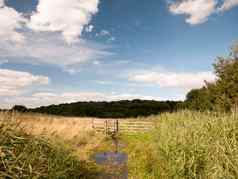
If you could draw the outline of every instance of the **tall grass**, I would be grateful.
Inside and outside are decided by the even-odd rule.
[[[141,179],[147,178],[150,179],[161,179],[173,178],[178,179],[182,178],[195,179],[234,179],[238,178],[238,119],[233,115],[227,115],[184,111],[182,112],[167,114],[163,114],[152,119],[156,121],[156,128],[153,132],[145,134],[140,134],[129,136],[123,136],[124,140],[128,145],[126,149],[129,155],[129,164],[130,178]]]
[[[97,134],[92,130],[92,118],[75,118],[71,117],[69,118],[56,116],[44,115],[40,114],[22,113],[14,113],[2,112],[0,115],[0,121],[7,121],[13,124],[11,125],[19,128],[27,134],[38,136],[43,136],[57,142],[62,143],[72,150],[76,154],[77,154],[80,159],[85,160],[89,159],[94,150],[97,146],[101,144],[104,137],[103,135]]]
[[[18,120],[17,115],[19,114],[2,114],[0,120],[0,178],[68,178],[97,178],[98,169],[94,163],[86,161],[82,161],[78,156],[74,154],[72,148],[68,147],[62,142],[55,141],[51,140],[50,136],[44,135],[34,135],[27,132],[24,129],[21,122],[22,119]]]
[[[234,179],[238,178],[238,119],[236,115],[230,114],[203,113],[188,111],[173,113],[165,113],[158,116],[152,116],[148,118],[140,118],[140,120],[150,120],[155,122],[155,129],[151,132],[129,135],[123,134],[119,137],[123,147],[121,149],[128,153],[129,178],[134,179],[223,179]],[[62,118],[56,118],[51,116],[11,113],[11,114],[0,114],[0,178],[89,178],[97,178],[98,169],[93,163],[88,162],[91,154],[97,151],[102,151],[113,150],[111,141],[101,135],[87,129],[86,125],[90,126],[90,119]]]

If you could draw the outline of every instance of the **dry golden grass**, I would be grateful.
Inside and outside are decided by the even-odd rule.
[[[92,126],[92,121],[95,118],[88,118],[66,117],[53,116],[41,114],[18,113],[12,112],[13,113],[5,112],[0,112],[0,122],[7,121],[13,124],[15,127],[23,129],[26,133],[37,136],[46,136],[46,137],[63,143],[70,148],[82,159],[86,160],[90,155],[96,147],[98,147],[105,137],[99,133],[94,132]]]
[[[12,121],[16,121],[23,128],[28,132],[32,134],[39,135],[43,134],[54,135],[59,135],[65,139],[71,139],[77,136],[82,133],[88,132],[92,130],[92,122],[93,118],[71,118],[55,116],[52,116],[40,114],[14,113],[15,112],[11,113],[2,112],[4,113],[0,113],[0,119],[7,118]]]
[[[35,115],[12,113],[0,113],[0,178],[93,178],[97,178],[98,172],[98,168],[94,163],[87,158],[88,154],[92,151],[96,144],[96,137],[92,132],[90,133],[85,132],[84,138],[80,133],[76,136],[76,132],[72,132],[71,135],[63,135],[66,131],[63,126],[60,131],[53,127],[54,123],[58,123],[58,121],[54,122],[55,121],[50,122],[50,117]],[[84,144],[79,147],[75,145],[79,143]],[[91,143],[91,138],[95,140],[94,143]],[[83,154],[77,151],[83,151]],[[70,129],[67,133],[71,133]],[[98,140],[101,136],[97,136]],[[65,123],[60,126],[66,125]],[[75,155],[76,152],[79,155]]]

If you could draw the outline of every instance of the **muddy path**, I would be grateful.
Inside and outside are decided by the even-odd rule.
[[[101,179],[127,179],[128,177],[128,165],[127,167],[128,161],[128,157],[127,153],[121,152],[121,148],[122,149],[124,145],[121,142],[119,138],[119,137],[112,135],[110,136],[111,140],[112,146],[110,150],[103,151],[96,153],[92,156],[93,159],[103,171],[98,178]]]

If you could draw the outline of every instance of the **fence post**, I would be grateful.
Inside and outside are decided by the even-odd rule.
[[[94,119],[92,119],[92,129],[94,129],[95,128],[94,123]]]
[[[116,133],[120,132],[119,131],[119,122],[117,118],[116,123]]]
[[[108,122],[109,121],[105,120],[105,127],[104,125],[105,131],[106,136],[108,133]]]

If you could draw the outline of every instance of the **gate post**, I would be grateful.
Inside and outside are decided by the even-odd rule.
[[[106,129],[104,129],[105,131],[106,136],[108,133],[108,121],[106,119],[105,122],[104,128]]]
[[[92,120],[92,129],[94,130],[95,129],[94,120],[93,118]]]
[[[116,133],[120,132],[119,131],[119,122],[117,118],[116,123]]]

